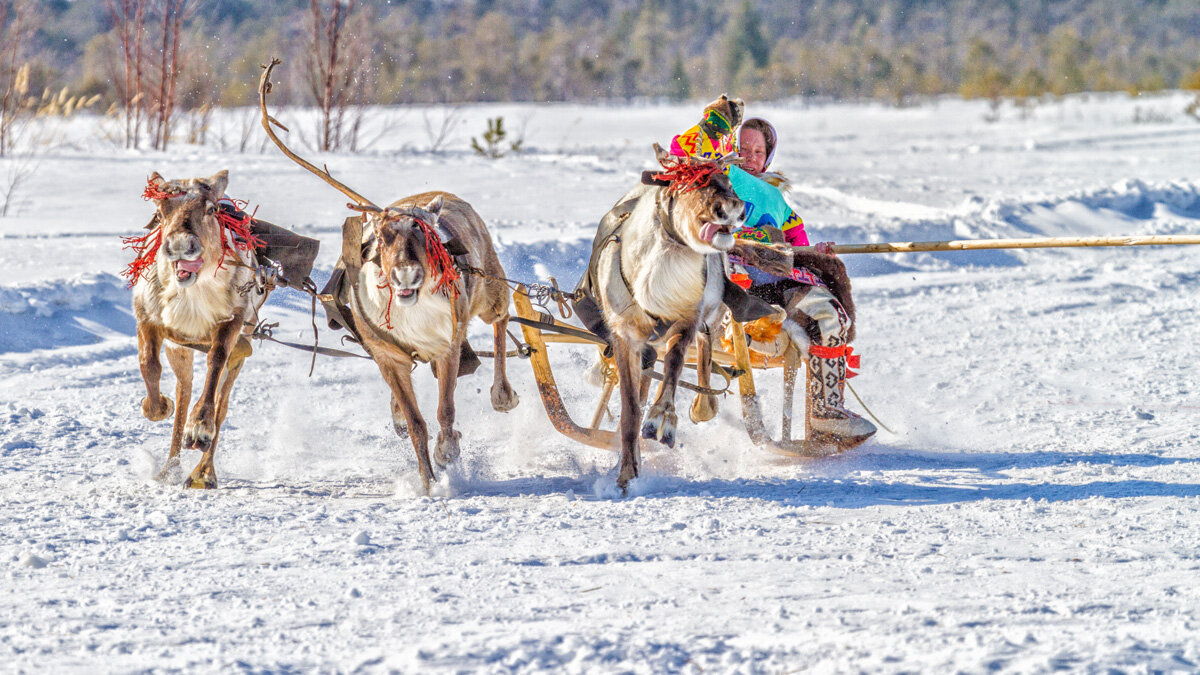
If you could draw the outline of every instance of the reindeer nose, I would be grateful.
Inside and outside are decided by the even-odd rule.
[[[168,240],[166,248],[169,257],[173,259],[193,259],[199,256],[202,251],[202,246],[198,238],[190,234],[174,236]]]
[[[394,269],[393,274],[397,285],[401,288],[415,288],[420,286],[423,280],[423,270],[419,265],[413,264],[399,265]]]

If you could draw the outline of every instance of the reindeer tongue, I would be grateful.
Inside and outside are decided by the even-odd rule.
[[[700,230],[699,235],[702,241],[711,243],[713,239],[720,230],[721,225],[711,222],[705,222]]]
[[[202,267],[204,262],[204,258],[200,257],[193,260],[177,260],[175,263],[177,275],[183,276],[183,273],[192,274],[198,274]]]

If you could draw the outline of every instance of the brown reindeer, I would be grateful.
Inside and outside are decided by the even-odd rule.
[[[397,435],[411,437],[425,491],[436,479],[428,452],[429,435],[417,403],[411,374],[417,362],[429,362],[438,381],[438,434],[434,458],[442,468],[458,457],[460,433],[454,429],[456,380],[463,372],[461,358],[477,359],[466,343],[467,324],[476,315],[493,326],[495,353],[491,403],[497,411],[510,411],[519,402],[506,377],[505,341],[511,292],[501,279],[505,276],[484,221],[466,201],[447,192],[428,192],[406,197],[382,209],[292,152],[277,137],[271,125],[283,126],[267,114],[266,98],[275,61],[266,70],[259,85],[263,128],[283,153],[351,198],[363,216],[347,219],[343,231],[343,252],[333,277],[322,293],[333,297],[325,304],[334,325],[350,327],[377,365],[392,394],[391,411]],[[459,268],[473,272],[460,274]]]
[[[157,209],[150,233],[137,239],[140,256],[129,268],[134,277],[133,306],[137,324],[139,361],[147,392],[141,406],[145,417],[155,422],[175,413],[170,452],[158,478],[165,479],[179,464],[180,447],[202,451],[201,459],[184,484],[189,487],[211,489],[218,487],[213,461],[221,425],[226,417],[231,388],[252,348],[242,332],[266,299],[267,287],[257,282],[257,264],[247,230],[239,240],[217,218],[217,201],[222,198],[228,181],[226,170],[207,178],[167,181],[157,173],[151,175],[146,195],[154,200]],[[190,414],[187,410],[191,396],[194,348],[207,353],[207,369],[201,394]],[[160,393],[160,351],[163,346],[177,381],[175,402]]]
[[[653,178],[654,185],[637,187],[617,203],[611,232],[597,237],[585,286],[601,311],[606,336],[612,344],[620,383],[621,409],[619,428],[621,454],[618,484],[623,490],[638,473],[638,428],[643,438],[656,439],[673,448],[676,431],[675,394],[686,353],[702,321],[716,314],[727,293],[722,255],[727,252],[752,258],[768,268],[786,271],[791,265],[790,250],[735,239],[732,233],[744,221],[744,204],[734,193],[724,170],[729,160],[706,162],[669,156],[655,144],[657,159],[668,171]],[[654,362],[654,348],[665,351],[662,382],[656,397],[641,424],[643,369]],[[699,359],[700,383],[707,384],[709,359]],[[707,342],[700,347],[706,353]]]

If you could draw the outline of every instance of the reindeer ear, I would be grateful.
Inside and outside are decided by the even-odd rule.
[[[210,196],[214,201],[219,199],[224,196],[228,183],[228,170],[221,170],[203,181],[208,187]]]
[[[653,148],[655,153],[656,159],[660,164],[664,164],[669,156],[666,150],[664,150],[657,142],[653,144]]]
[[[431,225],[435,225],[445,204],[444,198],[442,195],[438,195],[425,206],[424,208],[433,218]]]

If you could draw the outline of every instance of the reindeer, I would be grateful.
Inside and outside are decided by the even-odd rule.
[[[128,239],[139,255],[127,270],[133,281],[133,307],[137,324],[139,362],[147,393],[141,404],[144,417],[156,422],[175,413],[169,456],[158,476],[161,481],[178,467],[181,446],[202,451],[202,457],[185,482],[186,487],[209,489],[217,488],[214,459],[220,428],[226,416],[231,388],[252,348],[243,331],[255,318],[269,291],[260,276],[253,249],[256,238],[246,229],[232,231],[217,219],[217,205],[228,183],[228,171],[221,171],[210,177],[168,181],[156,172],[150,176],[146,195],[156,203],[156,214],[145,236]],[[200,399],[188,415],[192,387],[193,349],[207,352],[207,370]],[[160,351],[163,346],[177,381],[175,402],[160,393]]]
[[[412,375],[416,362],[429,362],[438,381],[438,435],[433,459],[443,468],[459,457],[461,433],[455,430],[455,388],[463,356],[476,359],[465,339],[468,322],[476,316],[493,326],[495,353],[491,403],[495,410],[507,412],[519,403],[506,377],[505,340],[511,292],[502,280],[505,275],[485,224],[469,203],[448,192],[427,192],[403,198],[382,209],[291,151],[276,135],[271,124],[287,129],[267,113],[266,102],[272,69],[280,62],[276,59],[266,68],[260,83],[260,106],[264,130],[284,154],[355,201],[350,207],[363,215],[346,219],[343,229],[343,252],[334,276],[321,294],[332,298],[325,308],[339,319],[330,323],[350,328],[377,365],[392,394],[391,411],[396,434],[410,437],[417,459],[420,476],[426,493],[436,479],[428,452],[429,434],[417,404]],[[472,271],[461,276],[458,266]]]
[[[791,250],[735,239],[732,233],[744,222],[744,203],[737,198],[724,171],[733,158],[710,161],[671,157],[655,143],[656,157],[667,171],[644,178],[650,185],[638,186],[613,207],[620,221],[615,230],[597,238],[584,285],[599,306],[607,336],[612,344],[620,386],[621,408],[619,427],[621,455],[617,485],[623,489],[638,475],[638,432],[641,415],[643,369],[654,363],[657,348],[664,351],[663,380],[641,426],[641,437],[674,446],[676,430],[675,394],[686,354],[699,326],[717,314],[725,297],[726,281],[722,254],[731,253],[750,258],[769,269],[790,270]],[[710,344],[704,340],[698,365],[701,384],[708,384]],[[693,410],[693,419],[712,417],[711,403],[698,401]]]

